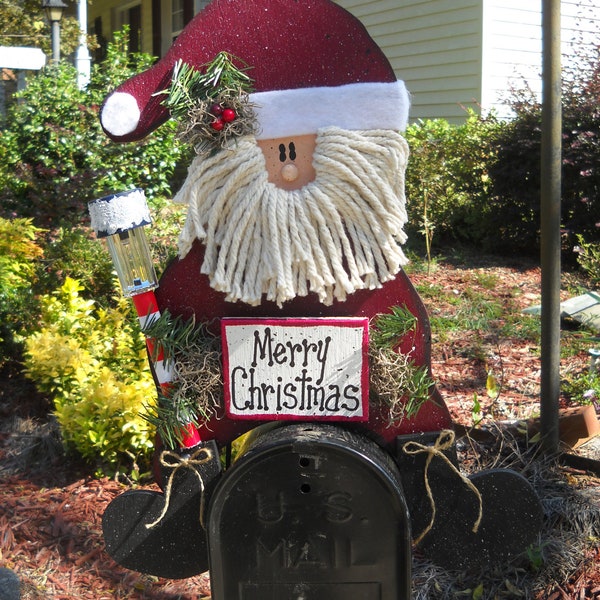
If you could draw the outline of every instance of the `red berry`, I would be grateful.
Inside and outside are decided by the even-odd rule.
[[[219,118],[218,118],[211,122],[211,127],[216,131],[221,131],[224,127],[224,123],[223,119]]]
[[[237,116],[236,112],[232,109],[231,108],[228,108],[224,109],[221,116],[222,116],[223,121],[227,122],[228,123],[234,121]]]
[[[211,105],[210,109],[210,113],[217,117],[221,115],[223,113],[223,109],[221,105],[219,103],[215,103]]]

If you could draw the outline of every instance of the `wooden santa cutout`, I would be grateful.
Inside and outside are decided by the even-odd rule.
[[[121,84],[105,101],[100,115],[103,128],[114,141],[139,141],[170,117],[167,93],[177,78],[199,72],[200,88],[206,92],[206,81],[214,81],[215,89],[197,102],[201,134],[194,138],[200,150],[175,201],[187,205],[187,220],[179,240],[179,257],[165,270],[156,293],[157,309],[183,320],[193,319],[218,336],[228,319],[254,326],[255,333],[267,327],[297,327],[300,320],[363,320],[381,342],[381,323],[401,322],[406,326],[388,342],[409,372],[419,374],[425,383],[417,395],[410,387],[392,390],[395,381],[381,371],[376,352],[389,352],[384,343],[376,350],[356,349],[371,361],[369,400],[361,418],[340,418],[338,425],[370,438],[392,456],[402,435],[423,434],[435,437],[453,428],[449,413],[431,378],[429,321],[424,306],[401,266],[407,262],[402,249],[406,219],[403,177],[410,152],[402,134],[408,120],[409,94],[383,53],[358,20],[331,0],[213,0],[181,33],[167,54],[154,67]],[[241,416],[220,401],[196,425],[201,448],[220,448],[260,423],[260,412]],[[287,382],[282,368],[271,381],[261,380],[262,397],[284,404],[283,393],[297,394],[302,375],[294,373]],[[467,488],[475,528],[491,526],[481,510],[485,500],[473,485]],[[526,533],[509,547],[508,555],[521,550],[534,534],[539,514],[533,500]],[[121,523],[127,510],[125,502],[106,518],[105,535],[116,541],[115,523]],[[222,85],[221,72],[232,67],[235,81],[252,80],[246,89]],[[499,543],[483,541],[472,558],[502,554]],[[447,539],[437,522],[437,535],[447,546],[468,544],[473,532]],[[282,333],[279,360],[290,359],[284,352],[304,343]],[[317,349],[325,342],[315,323],[310,343]],[[157,498],[130,499],[138,507]],[[179,554],[171,568],[179,574],[182,560]],[[235,408],[255,400],[235,398]],[[227,361],[233,348],[225,340]],[[519,479],[521,496],[529,492]],[[233,375],[228,371],[230,401]],[[264,421],[278,417],[267,410]],[[450,446],[430,451],[439,454],[447,451]],[[421,496],[412,505],[428,504]],[[456,484],[462,489],[466,483],[459,477]],[[145,556],[133,559],[138,568]],[[304,377],[320,378],[307,372]]]

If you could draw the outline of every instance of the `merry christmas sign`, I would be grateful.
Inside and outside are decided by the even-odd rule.
[[[281,419],[348,420],[363,421],[368,419],[368,318],[318,318],[314,319],[222,319],[222,328],[226,412],[232,419]]]

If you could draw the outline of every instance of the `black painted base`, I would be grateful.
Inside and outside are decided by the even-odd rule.
[[[210,442],[213,458],[205,464],[178,468],[174,476],[169,494],[144,490],[129,491],[115,498],[109,505],[103,515],[103,533],[107,552],[117,563],[131,570],[171,579],[187,578],[205,572],[208,568],[208,548],[205,529],[201,523],[201,508],[208,505],[208,499],[221,470],[218,451],[215,442]],[[205,496],[203,503],[199,473],[202,478]],[[159,520],[168,496],[168,507],[163,517]],[[169,477],[169,468],[165,468],[165,477]]]
[[[416,547],[428,558],[438,565],[450,570],[463,570],[491,567],[505,562],[524,553],[531,544],[535,543],[541,529],[543,514],[541,503],[529,482],[520,474],[508,469],[496,469],[478,472],[467,478],[479,491],[482,500],[460,477],[454,444],[436,451],[429,464],[427,476],[431,497],[425,485],[425,468],[429,453],[425,451],[409,455],[404,449],[415,449],[406,443],[416,442],[427,448],[433,448],[441,432],[398,437],[396,460],[399,466],[415,539],[426,532]],[[429,530],[433,511],[431,500],[435,503],[435,517]],[[473,529],[479,517],[481,507],[481,518],[476,533]],[[438,452],[443,452],[448,461],[441,457]]]

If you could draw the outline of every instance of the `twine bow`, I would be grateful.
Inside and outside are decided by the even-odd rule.
[[[472,533],[477,533],[482,519],[483,511],[483,503],[481,494],[471,480],[461,473],[444,453],[443,451],[451,448],[455,440],[455,433],[451,430],[443,430],[432,447],[412,441],[405,443],[402,448],[405,453],[409,455],[415,455],[423,453],[428,453],[425,465],[424,474],[424,481],[432,511],[431,519],[427,526],[415,540],[415,545],[418,545],[426,535],[430,532],[433,527],[436,515],[436,507],[431,488],[429,483],[428,470],[431,462],[435,456],[442,458],[448,465],[454,473],[456,473],[465,484],[477,497],[479,505],[479,509],[478,516],[472,528]]]
[[[161,453],[160,458],[160,464],[164,467],[172,469],[168,479],[167,486],[165,492],[165,501],[163,509],[161,513],[157,519],[151,523],[146,524],[146,528],[151,529],[160,523],[169,509],[174,478],[177,472],[183,468],[190,468],[196,475],[200,484],[201,497],[199,513],[199,522],[204,529],[204,482],[201,475],[195,467],[208,463],[213,459],[213,454],[211,450],[207,448],[200,448],[189,456],[182,456],[175,452],[166,450]]]

